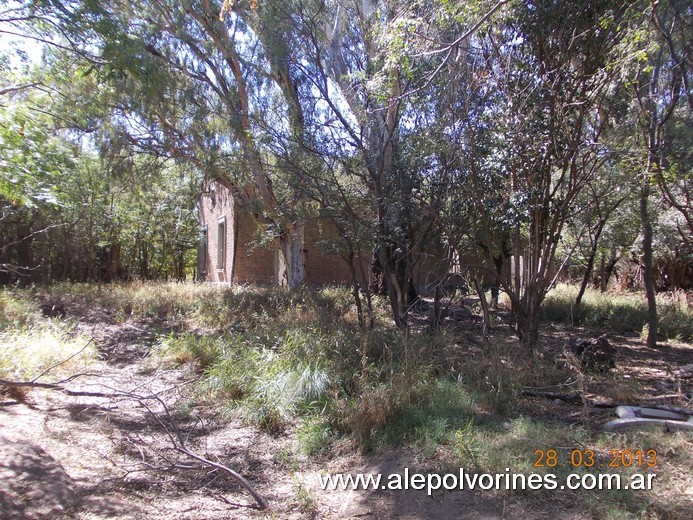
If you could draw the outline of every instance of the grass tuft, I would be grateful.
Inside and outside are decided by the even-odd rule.
[[[589,288],[583,297],[579,317],[574,306],[577,289],[576,285],[560,284],[547,294],[542,309],[542,318],[547,321],[560,322],[572,324],[578,321],[583,325],[623,333],[642,333],[647,323],[647,304],[643,295],[632,293],[615,294],[610,292],[602,293]],[[685,342],[693,341],[693,310],[688,303],[686,294],[681,291],[670,293],[662,293],[657,296],[659,323],[658,334],[664,339],[673,339]]]
[[[0,378],[22,381],[32,379],[53,365],[61,364],[51,371],[58,374],[71,370],[76,371],[82,369],[96,354],[96,347],[89,344],[89,338],[76,333],[75,323],[70,321],[44,317],[38,304],[31,298],[31,294],[26,292],[0,290]],[[60,363],[71,358],[67,363]]]

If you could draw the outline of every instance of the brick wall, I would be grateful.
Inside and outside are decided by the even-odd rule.
[[[232,231],[234,226],[234,201],[227,189],[216,183],[211,183],[206,186],[201,199],[199,217],[201,234],[206,230],[206,252],[204,260],[204,276],[200,272],[198,277],[207,281],[216,282],[230,282],[233,264],[234,235]],[[223,237],[224,245],[222,252],[225,257],[225,265],[221,266],[217,263],[219,259],[220,222],[224,222],[225,236]],[[200,267],[203,262],[197,262]]]
[[[351,283],[351,275],[348,263],[339,253],[339,235],[336,228],[328,221],[320,221],[314,220],[307,223],[305,229],[306,275],[306,282],[312,284],[324,284]]]
[[[204,275],[198,278],[213,282],[256,283],[267,284],[276,283],[277,261],[277,253],[275,244],[258,245],[259,226],[253,215],[235,201],[226,188],[216,183],[210,183],[205,189],[200,202],[200,230],[206,229],[206,249],[198,251],[198,255],[204,256]],[[336,228],[328,221],[316,221],[306,223],[304,248],[306,255],[306,283],[314,284],[350,283],[351,276],[348,264],[338,252],[339,238]],[[225,223],[226,236],[225,247],[226,262],[223,268],[218,265],[219,223],[222,218]],[[368,273],[369,265],[365,260],[365,272]]]
[[[257,245],[258,231],[258,225],[253,215],[243,208],[237,207],[235,213],[237,229],[237,248],[235,254],[235,263],[233,277],[233,281],[237,283],[257,283],[268,284],[275,283],[275,252],[273,244],[265,244],[261,246]]]

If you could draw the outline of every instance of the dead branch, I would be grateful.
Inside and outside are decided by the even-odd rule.
[[[88,342],[77,352],[67,358],[56,363],[50,366],[46,369],[40,374],[30,381],[35,382],[55,368],[62,365],[66,363],[86,350],[93,341],[93,338],[90,338]],[[82,374],[79,374],[58,383],[69,381]]]
[[[549,399],[559,399],[563,401],[576,403],[577,404],[583,404],[582,396],[580,392],[576,392],[568,394],[567,393],[563,393],[547,391],[541,391],[525,389],[526,390],[522,390],[522,395],[533,397],[541,397]]]
[[[216,463],[198,455],[184,447],[175,447],[176,451],[184,454],[196,460],[221,471],[225,473],[242,484],[258,503],[259,509],[263,510],[268,508],[268,503],[264,497],[257,493],[249,482],[241,475],[224,465]]]
[[[85,391],[77,391],[66,388],[61,383],[72,381],[76,378],[86,374],[78,374],[56,383],[40,383],[35,380],[31,381],[12,381],[0,377],[0,387],[13,388],[36,388],[59,391],[68,396],[108,398],[123,398],[137,401],[157,422],[168,437],[175,451],[222,472],[239,482],[253,497],[257,503],[260,510],[268,509],[268,501],[255,490],[253,486],[241,475],[227,466],[210,460],[194,452],[187,447],[183,436],[167,406],[157,393],[146,395],[138,395],[132,392],[113,389],[109,392]],[[160,415],[155,412],[150,405],[151,400],[157,402],[161,407],[169,425],[165,424]],[[175,464],[162,454],[156,454],[169,464],[169,468],[186,469],[191,468]],[[145,461],[144,454],[140,451],[142,458],[141,464],[151,469],[156,467]],[[43,372],[39,377],[45,375],[50,369]],[[65,360],[52,368],[67,361]],[[132,439],[127,439],[132,443]]]
[[[27,240],[32,239],[38,235],[43,233],[47,233],[50,229],[72,225],[74,223],[60,223],[56,224],[52,224],[45,227],[37,230],[15,241],[4,244],[0,250],[3,251],[11,247],[21,243]]]
[[[139,402],[159,424],[163,429],[169,438],[174,448],[174,450],[202,463],[223,472],[239,482],[253,497],[256,501],[260,510],[268,509],[268,503],[266,499],[256,491],[250,483],[242,476],[238,473],[224,465],[212,461],[206,458],[201,456],[187,448],[182,433],[173,419],[167,406],[157,395],[152,398],[159,403],[171,427],[170,430],[162,420],[161,417],[154,412],[144,400]]]
[[[105,397],[103,398],[118,397],[119,395],[110,393],[74,391],[64,388],[60,383],[41,383],[33,381],[14,381],[0,378],[0,386],[8,388],[36,388],[54,390],[59,391],[67,395],[74,396]],[[78,374],[70,378],[73,379],[84,374]]]

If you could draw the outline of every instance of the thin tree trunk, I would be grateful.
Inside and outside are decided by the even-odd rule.
[[[359,326],[362,330],[365,330],[365,321],[362,302],[360,295],[360,288],[355,266],[356,256],[350,241],[347,241],[348,247],[348,263],[350,271],[352,289],[352,293],[357,310],[357,314]]]
[[[592,274],[597,253],[600,236],[606,223],[606,219],[604,219],[599,222],[592,242],[587,265],[582,280],[580,288],[575,300],[574,309],[574,324],[579,326],[581,319],[581,311],[580,313],[581,302],[590,280]]]
[[[491,288],[491,299],[490,303],[491,307],[497,308],[499,303],[499,298],[501,283],[501,281],[503,278],[504,254],[502,253],[498,255],[493,257],[493,261],[496,273]]]
[[[432,311],[431,322],[431,331],[434,332],[439,330],[443,317],[443,312],[441,302],[443,294],[443,291],[440,283],[436,283],[434,290],[434,299]]]
[[[620,255],[617,255],[616,250],[612,250],[610,254],[608,262],[607,263],[602,255],[601,262],[601,268],[600,266],[601,273],[599,283],[599,288],[601,293],[604,293],[607,289],[611,278],[616,272],[616,265],[620,259]]]
[[[643,229],[643,239],[642,243],[643,251],[643,275],[648,307],[648,330],[646,340],[646,345],[651,348],[655,348],[657,341],[657,331],[658,321],[654,280],[653,265],[653,252],[652,248],[653,234],[652,225],[649,210],[649,196],[650,192],[649,179],[649,167],[641,190],[640,207],[640,213]]]
[[[530,285],[527,289],[525,304],[521,306],[517,315],[517,326],[516,330],[522,347],[529,353],[533,353],[538,343],[539,333],[539,312],[541,304],[541,300],[536,287]]]
[[[111,244],[108,254],[106,277],[106,282],[112,282],[117,279],[119,269],[120,265],[120,255],[121,247],[119,243],[114,240]]]
[[[401,330],[407,330],[407,302],[406,304],[407,293],[403,290],[403,286],[398,278],[396,271],[396,262],[390,253],[391,246],[381,244],[379,256],[380,258],[388,296],[395,325]]]
[[[491,328],[490,315],[489,307],[478,273],[474,277],[474,282],[476,291],[479,298],[482,310],[483,322],[483,328],[482,337],[484,341],[486,341]]]

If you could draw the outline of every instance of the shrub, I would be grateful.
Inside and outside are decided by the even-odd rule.
[[[325,418],[318,416],[312,416],[303,421],[297,429],[296,433],[299,446],[299,451],[307,455],[313,455],[324,452],[328,449],[335,438],[335,434],[332,426]]]
[[[160,340],[159,344],[155,349],[156,354],[177,364],[181,364],[191,362],[195,362],[203,369],[212,365],[219,355],[224,342],[224,337],[205,336],[187,332],[177,335],[172,333]]]
[[[40,309],[36,302],[30,299],[30,294],[25,292],[6,290],[0,290],[0,331],[16,329],[21,329],[41,322],[43,317]]]

